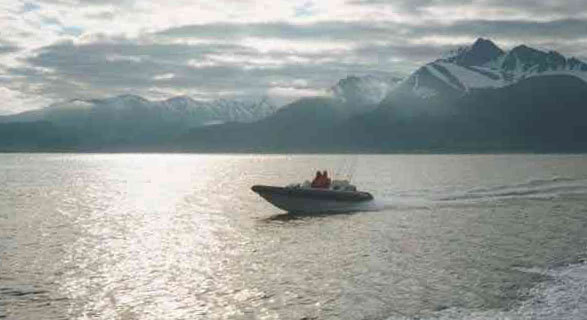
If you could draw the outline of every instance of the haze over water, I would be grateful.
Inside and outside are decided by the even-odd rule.
[[[579,319],[587,313],[587,265],[583,262],[587,252],[587,155],[293,155],[23,154],[0,154],[0,318],[17,319],[304,319]],[[355,161],[353,181],[360,189],[373,192],[380,210],[347,214],[291,217],[282,213],[249,190],[253,184],[284,185],[312,178],[317,169],[327,169],[332,174],[347,175]]]

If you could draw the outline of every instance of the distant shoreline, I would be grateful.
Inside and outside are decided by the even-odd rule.
[[[442,152],[429,150],[409,151],[405,150],[401,151],[378,151],[369,152],[365,151],[355,152],[351,151],[347,152],[325,152],[297,151],[293,152],[283,151],[260,151],[256,152],[250,151],[185,151],[187,150],[177,151],[145,150],[102,150],[82,151],[60,150],[35,150],[31,151],[13,150],[0,150],[0,154],[191,154],[214,155],[550,155],[587,155],[587,151],[559,151],[555,152],[541,151],[460,151],[444,151]]]

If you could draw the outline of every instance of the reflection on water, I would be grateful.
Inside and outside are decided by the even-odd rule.
[[[339,215],[351,215],[359,212],[329,212],[327,213],[283,213],[272,215],[259,219],[259,221],[272,222],[277,222],[275,221],[284,222],[290,222],[298,220],[317,219],[328,217],[333,217]]]
[[[223,155],[143,155],[139,154],[47,155],[0,154],[0,317],[19,319],[255,319],[260,318],[275,319],[375,319],[423,317],[451,317],[481,314],[487,319],[498,318],[505,313],[515,319],[517,310],[529,313],[523,301],[534,301],[535,289],[549,280],[549,272],[524,272],[529,268],[547,269],[574,262],[586,253],[587,157],[570,155],[446,156],[359,156],[354,183],[374,194],[384,210],[330,215],[287,215],[263,201],[248,189],[254,184],[285,184],[311,178],[317,168],[344,175],[346,156]]]

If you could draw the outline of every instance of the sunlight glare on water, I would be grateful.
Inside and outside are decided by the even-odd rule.
[[[586,253],[587,157],[578,155],[534,155],[358,156],[353,183],[375,195],[380,211],[349,214],[306,216],[285,215],[249,190],[252,184],[283,185],[311,178],[316,169],[327,169],[334,175],[348,175],[349,156],[96,154],[82,155],[54,154],[0,154],[0,223],[0,317],[15,319],[291,319],[311,318],[328,319],[437,319],[462,318],[498,319],[504,315],[517,320],[529,315],[542,320],[555,313],[565,319],[578,319],[563,306],[541,303],[546,297],[556,302],[579,289],[562,280],[549,285],[551,275],[563,274],[568,263],[576,275],[584,270],[580,262]]]

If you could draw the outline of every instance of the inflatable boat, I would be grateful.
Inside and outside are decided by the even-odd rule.
[[[330,188],[311,188],[307,184],[301,185],[297,184],[284,187],[275,186],[255,185],[251,189],[273,205],[281,209],[291,213],[318,213],[359,211],[365,209],[365,205],[373,200],[373,196],[367,192],[357,191],[355,187],[346,181],[338,181],[334,180]]]

